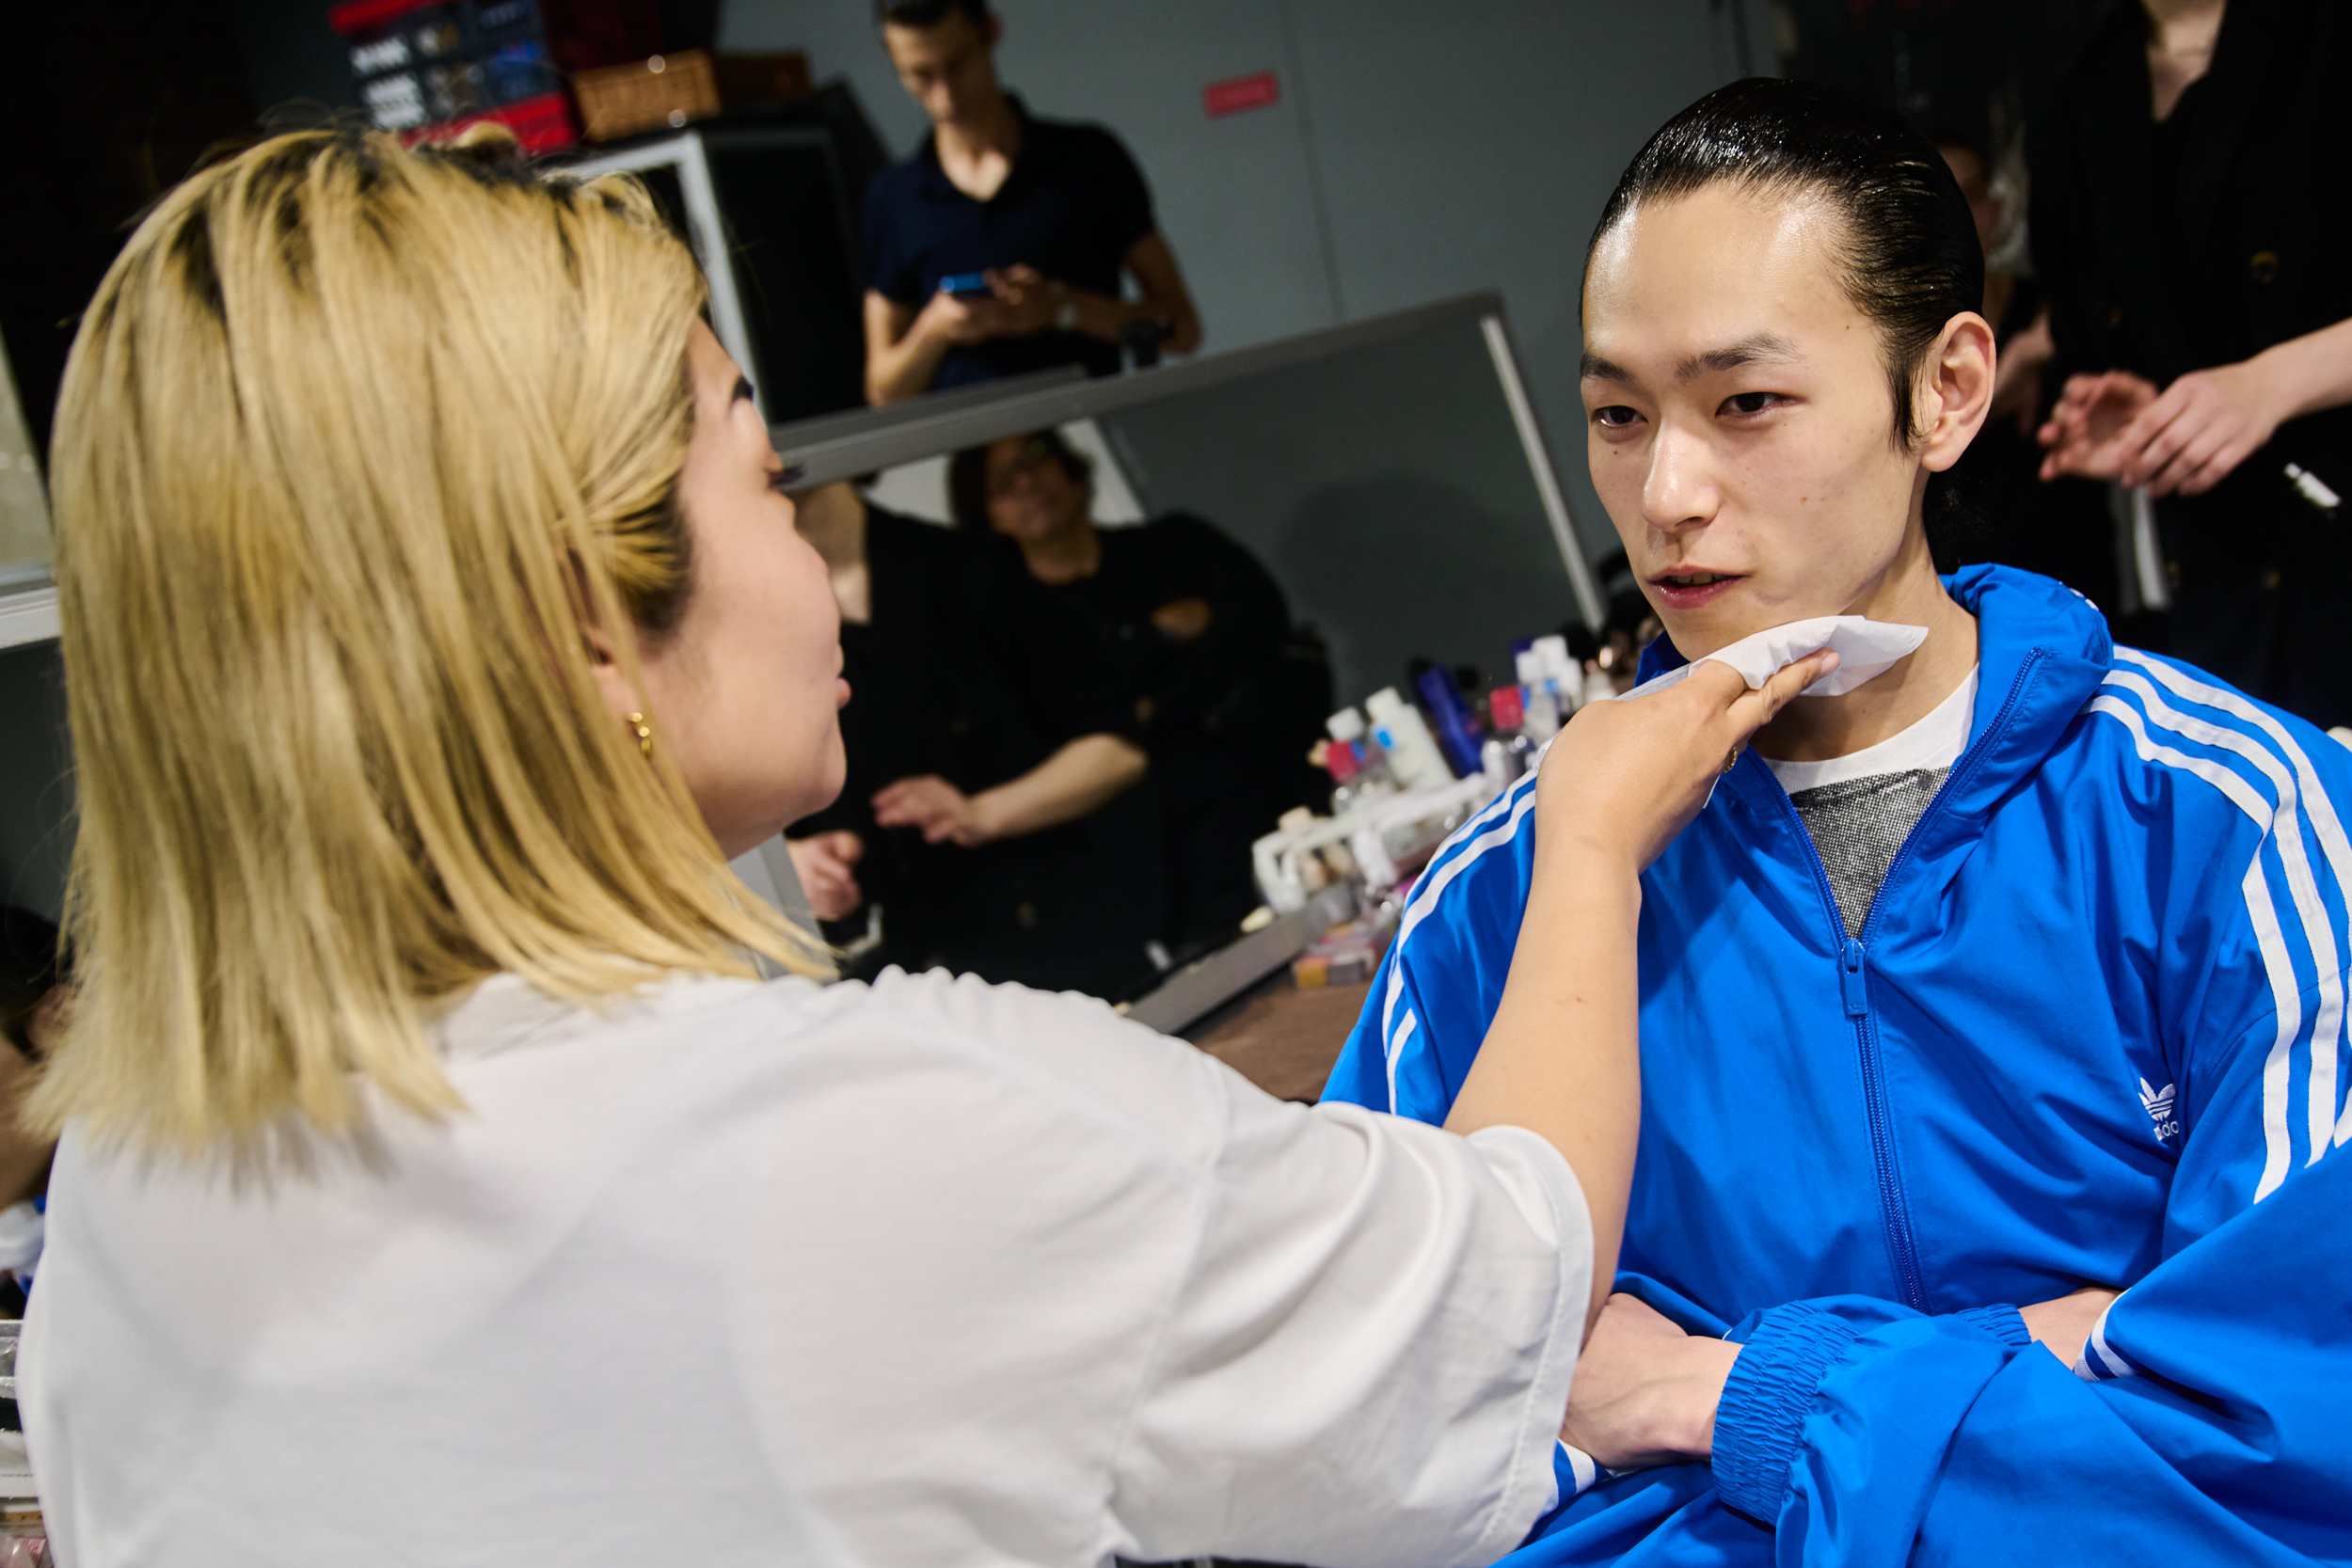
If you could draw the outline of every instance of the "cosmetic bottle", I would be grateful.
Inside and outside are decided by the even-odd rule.
[[[1562,719],[1555,689],[1543,657],[1532,648],[1519,654],[1515,661],[1523,715],[1520,730],[1535,748],[1543,746],[1557,734]]]
[[[1392,794],[1404,787],[1391,760],[1369,730],[1362,713],[1353,705],[1329,716],[1325,726],[1334,747],[1350,751],[1354,770],[1349,782],[1358,800],[1378,794]],[[1335,803],[1334,816],[1340,813]]]
[[[1500,790],[1523,775],[1539,745],[1526,733],[1526,705],[1519,686],[1496,688],[1489,697],[1489,712],[1493,733],[1484,750],[1482,761]]]
[[[1453,782],[1454,774],[1444,759],[1422,715],[1391,687],[1375,691],[1364,704],[1375,736],[1399,783],[1409,789],[1440,788]]]

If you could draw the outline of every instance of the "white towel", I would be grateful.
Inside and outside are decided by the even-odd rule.
[[[1751,635],[1697,660],[1637,686],[1619,700],[1630,700],[1680,683],[1703,661],[1723,662],[1739,673],[1751,689],[1758,689],[1774,673],[1790,663],[1827,645],[1837,653],[1841,663],[1832,673],[1804,689],[1803,696],[1836,696],[1857,689],[1917,649],[1929,634],[1925,626],[1876,622],[1860,616],[1843,615],[1813,618],[1788,623]]]

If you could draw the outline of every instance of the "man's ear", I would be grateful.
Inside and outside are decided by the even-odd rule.
[[[1946,471],[1959,461],[1988,416],[1994,388],[1997,353],[1993,328],[1979,313],[1965,312],[1951,318],[1926,358],[1920,382],[1918,407],[1928,417],[1920,456],[1930,471]]]

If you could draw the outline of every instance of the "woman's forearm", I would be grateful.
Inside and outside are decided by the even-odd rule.
[[[1502,999],[1445,1126],[1464,1134],[1493,1124],[1524,1127],[1553,1144],[1574,1170],[1586,1200],[1595,1238],[1595,1269],[1587,1325],[1598,1317],[1614,1275],[1638,1135],[1640,1079],[1636,943],[1641,897],[1636,863],[1624,850],[1561,834],[1548,845],[1539,832],[1533,881]]]
[[[987,841],[1016,838],[1085,816],[1142,780],[1148,766],[1145,753],[1132,742],[1109,734],[1094,734],[1070,741],[1030,771],[971,798]]]
[[[2259,368],[2274,389],[2275,405],[2280,422],[2352,403],[2352,318],[2280,343],[2255,356],[2249,364]]]

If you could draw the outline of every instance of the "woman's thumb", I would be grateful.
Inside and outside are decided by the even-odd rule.
[[[1784,667],[1768,679],[1761,690],[1763,700],[1761,723],[1768,722],[1792,699],[1834,671],[1839,663],[1839,655],[1825,646]]]

